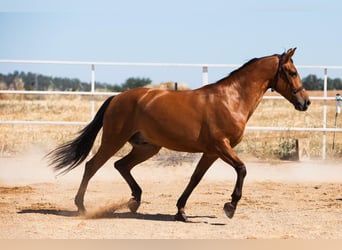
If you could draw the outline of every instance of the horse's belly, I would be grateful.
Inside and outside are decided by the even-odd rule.
[[[171,150],[186,152],[203,152],[203,150],[200,144],[190,136],[185,136],[184,134],[162,133],[158,133],[156,130],[152,133],[138,132],[137,134],[132,137],[133,138],[133,142],[141,144],[152,144],[167,148]]]

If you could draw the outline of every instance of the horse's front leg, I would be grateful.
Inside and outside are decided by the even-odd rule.
[[[220,150],[220,158],[222,159],[229,164],[234,168],[237,174],[237,178],[234,190],[231,196],[232,198],[231,202],[228,202],[224,204],[224,211],[229,218],[233,218],[237,205],[242,196],[242,191],[244,180],[245,177],[247,173],[246,168],[244,164],[239,158],[236,154],[232,147],[231,147],[228,139],[225,139],[221,145]]]
[[[237,173],[237,178],[234,190],[231,196],[232,198],[231,202],[229,202],[225,203],[224,207],[224,211],[229,218],[233,218],[237,205],[242,196],[242,190],[244,179],[246,175],[246,170],[245,165],[236,165],[238,166],[233,166]]]

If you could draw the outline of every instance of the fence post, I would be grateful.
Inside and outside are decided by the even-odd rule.
[[[208,78],[208,66],[202,66],[202,85],[207,85],[209,81]]]
[[[91,119],[93,119],[95,115],[95,103],[94,99],[95,97],[94,93],[95,91],[95,66],[93,63],[91,66],[91,94],[92,92],[91,99]]]
[[[327,79],[328,77],[327,72],[327,68],[324,68],[324,93],[323,110],[323,130],[324,128],[322,139],[322,159],[325,160],[326,158],[326,133],[325,129],[327,128]]]
[[[335,124],[335,129],[338,127],[337,126],[338,116],[341,112],[341,103],[342,99],[339,93],[337,93],[335,99],[336,97],[336,108],[335,117],[335,121],[334,126]],[[333,137],[332,151],[333,150],[334,150],[336,135],[336,129],[334,132]]]

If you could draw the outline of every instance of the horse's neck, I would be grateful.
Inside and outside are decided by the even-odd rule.
[[[270,81],[269,73],[265,73],[262,68],[258,67],[252,68],[252,70],[244,69],[239,72],[235,73],[232,77],[228,77],[225,83],[222,84],[222,88],[223,87],[228,99],[232,106],[237,107],[243,116],[247,123],[248,120],[262,100],[263,96],[269,87]]]

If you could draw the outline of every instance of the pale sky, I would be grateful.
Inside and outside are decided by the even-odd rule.
[[[0,28],[1,34],[0,59],[55,60],[130,62],[228,64],[242,64],[252,58],[281,53],[291,47],[298,47],[294,59],[296,65],[335,65],[342,66],[342,1],[336,0],[262,0],[254,1],[250,0],[234,1],[212,0],[208,1],[190,0],[155,1],[151,0],[139,1],[127,0],[123,1],[87,0],[72,1],[68,0],[51,1],[43,0],[0,0]],[[193,88],[201,86],[201,69],[133,67],[96,67],[96,81],[112,83],[122,83],[129,77],[150,77],[154,82],[169,81],[186,82]],[[7,73],[16,70],[30,71],[55,76],[79,78],[83,81],[90,81],[90,69],[84,66],[58,66],[0,64],[0,73]],[[209,69],[209,81],[213,82],[227,75],[232,69]],[[302,76],[312,73],[324,74],[320,71],[300,70]],[[342,70],[328,72],[333,76],[342,77]]]

